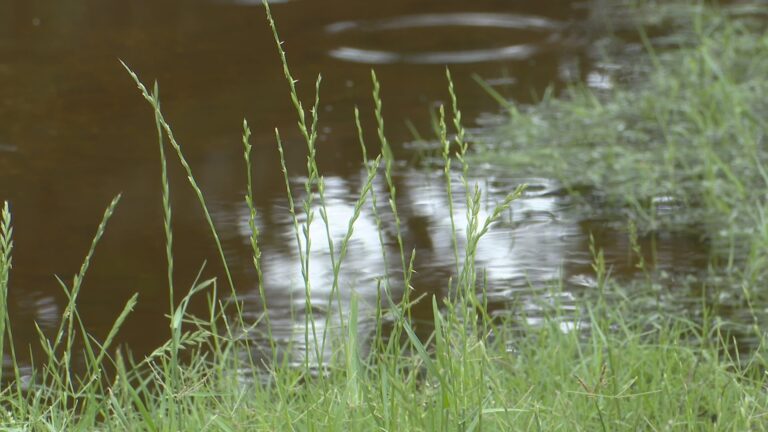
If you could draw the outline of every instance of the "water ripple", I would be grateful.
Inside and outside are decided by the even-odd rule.
[[[331,33],[339,33],[352,30],[359,31],[372,31],[395,30],[430,27],[446,27],[450,26],[496,28],[516,29],[521,30],[552,30],[561,27],[555,22],[541,17],[512,14],[482,13],[450,13],[448,14],[427,14],[404,16],[384,19],[376,21],[347,21],[334,23],[326,26],[326,32]]]
[[[329,52],[330,56],[336,59],[359,63],[380,64],[405,63],[410,64],[451,64],[474,63],[505,60],[522,60],[530,57],[538,51],[534,45],[512,45],[499,48],[456,51],[431,51],[415,53],[399,53],[391,51],[372,50],[349,47],[340,47]]]
[[[327,34],[358,33],[370,33],[390,31],[401,31],[420,29],[470,27],[492,29],[545,32],[551,32],[562,27],[559,23],[541,17],[511,14],[481,13],[449,13],[445,14],[427,14],[402,16],[370,21],[344,21],[331,24],[325,27]],[[344,44],[329,51],[330,57],[345,61],[370,64],[456,64],[528,59],[539,51],[539,46],[527,39],[525,43],[507,43],[501,42],[503,46],[453,50],[426,50],[414,52],[401,51],[400,49],[378,49],[359,47],[352,44]]]

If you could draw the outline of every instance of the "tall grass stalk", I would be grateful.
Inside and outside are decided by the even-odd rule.
[[[263,310],[263,315],[265,322],[267,338],[272,354],[273,363],[277,363],[277,349],[272,332],[272,326],[269,315],[269,310],[264,283],[263,273],[261,265],[261,249],[258,242],[260,233],[256,221],[257,212],[255,207],[253,194],[251,153],[252,147],[250,143],[251,132],[247,120],[243,120],[243,133],[242,140],[244,148],[244,156],[247,181],[245,201],[249,211],[249,216],[248,223],[250,230],[250,243],[252,251],[252,262],[257,275],[257,280],[259,295]]]
[[[224,271],[233,296],[236,294],[234,284],[218,233],[212,219],[202,192],[193,175],[192,170],[183,153],[181,147],[177,141],[170,126],[165,119],[159,105],[159,101],[148,91],[135,72],[132,71],[122,60],[121,63],[134,81],[146,101],[150,104],[154,111],[156,122],[160,124],[186,173],[189,182],[197,197],[217,247]]]
[[[6,334],[6,329],[10,333],[10,320],[8,316],[8,297],[10,273],[12,266],[13,236],[13,232],[10,209],[7,201],[5,201],[0,216],[0,361],[4,361]],[[3,375],[3,371],[0,369],[0,382],[2,382]],[[9,342],[12,346],[13,342],[9,336]]]
[[[381,148],[381,152],[385,165],[385,169],[384,174],[389,194],[389,203],[394,219],[397,242],[403,274],[404,301],[407,302],[409,297],[410,283],[406,262],[406,255],[401,232],[401,223],[397,207],[397,190],[392,176],[393,170],[394,156],[385,133],[382,99],[380,95],[380,84],[376,75],[375,71],[371,70],[371,78],[373,85],[373,89],[372,96],[375,108],[374,112],[376,121],[377,128],[376,128]]]
[[[67,298],[68,302],[63,314],[49,357],[49,364],[52,370],[59,370],[62,374],[63,386],[72,393],[76,393],[74,378],[72,374],[72,364],[73,348],[75,341],[75,324],[78,319],[78,315],[76,309],[77,301],[82,285],[83,280],[89,267],[97,245],[104,233],[107,223],[111,217],[120,199],[120,195],[117,195],[107,208],[93,238],[89,249],[79,271],[73,278],[71,286],[67,286],[62,280],[57,278]],[[56,352],[63,343],[63,349],[62,358],[60,362],[56,356]],[[61,402],[66,406],[69,396],[65,394]]]
[[[319,175],[316,163],[316,145],[320,86],[322,79],[319,74],[315,83],[315,99],[310,113],[311,119],[307,121],[305,110],[296,90],[296,81],[291,74],[285,53],[267,0],[262,0],[269,26],[272,32],[281,62],[285,78],[289,87],[289,94],[298,117],[298,128],[306,143],[307,151],[307,176],[304,183],[305,197],[302,203],[305,219],[301,232],[291,196],[291,212],[296,232],[297,247],[300,259],[305,291],[304,319],[305,327],[305,346],[307,350],[314,349],[315,360],[322,369],[323,355],[320,348],[325,344],[320,342],[313,314],[312,291],[310,280],[310,258],[311,246],[310,229],[314,219],[314,188],[318,187],[322,195],[322,180]],[[280,152],[282,166],[288,195],[292,195],[284,158],[283,150],[278,131],[275,130]],[[310,368],[311,359],[308,354],[305,358],[305,367]],[[310,329],[313,342],[310,344]],[[304,242],[302,246],[302,235],[302,231]]]

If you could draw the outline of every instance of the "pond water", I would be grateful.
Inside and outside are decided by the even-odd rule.
[[[91,265],[79,302],[85,324],[97,335],[104,335],[128,298],[137,291],[140,303],[125,324],[120,337],[137,355],[149,351],[167,339],[167,295],[158,154],[152,113],[117,60],[122,59],[146,81],[159,80],[163,106],[207,199],[247,314],[256,318],[262,309],[251,259],[241,141],[241,121],[247,117],[253,131],[255,202],[259,215],[266,293],[277,335],[288,339],[302,325],[290,313],[302,314],[304,291],[273,132],[277,126],[284,138],[288,167],[299,200],[305,167],[305,145],[295,127],[296,119],[260,1],[254,0],[97,0],[48,1],[0,0],[0,200],[9,200],[14,217],[16,247],[9,299],[15,340],[22,347],[37,340],[34,323],[51,333],[61,317],[66,298],[53,275],[69,281],[79,268],[103,210],[116,193],[124,196]],[[374,67],[381,82],[388,137],[400,162],[394,173],[406,249],[417,248],[415,294],[444,292],[454,265],[447,200],[442,173],[408,164],[423,151],[415,136],[432,137],[430,114],[438,103],[449,100],[443,69],[450,65],[468,128],[483,129],[499,121],[497,104],[471,77],[477,73],[504,96],[522,103],[531,102],[551,84],[558,88],[580,77],[599,89],[617,79],[615,65],[604,63],[600,47],[611,27],[601,16],[605,3],[556,0],[541,2],[422,0],[391,0],[384,2],[290,0],[271,2],[301,95],[310,99],[316,74],[322,72],[318,164],[325,179],[331,236],[341,239],[365,178],[352,110],[359,105],[365,128],[373,130],[370,71]],[[626,231],[604,221],[584,220],[560,185],[547,178],[518,178],[514,172],[478,168],[472,178],[485,192],[486,210],[518,184],[527,182],[529,189],[482,241],[477,262],[487,270],[490,305],[496,314],[523,308],[533,320],[538,306],[562,280],[566,283],[559,297],[592,286],[588,234],[595,234],[619,277],[632,275]],[[175,158],[171,162],[177,287],[188,286],[205,260],[204,276],[222,275],[214,245],[197,202]],[[375,302],[377,280],[385,272],[375,220],[367,207],[356,225],[340,284],[345,300],[353,287],[365,303]],[[708,249],[694,235],[653,238],[661,265],[679,270],[705,268]],[[318,216],[311,230],[313,305],[322,323],[331,279],[326,233]],[[384,243],[390,257],[396,256],[392,220],[384,218]],[[417,319],[430,319],[431,305],[416,308]],[[369,152],[378,153],[375,133],[367,137]],[[373,187],[382,198],[387,189],[379,178]],[[465,210],[459,206],[455,211],[462,228]],[[465,202],[457,185],[455,202]]]

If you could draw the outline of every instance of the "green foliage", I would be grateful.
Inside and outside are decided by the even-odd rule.
[[[579,84],[569,87],[561,98],[549,95],[538,104],[528,107],[509,106],[511,113],[508,123],[484,142],[488,146],[472,155],[476,159],[500,162],[516,172],[558,178],[575,196],[582,196],[588,213],[628,214],[643,231],[671,227],[675,229],[706,226],[708,235],[716,238],[721,226],[745,227],[741,234],[747,234],[754,225],[755,211],[753,204],[766,202],[762,192],[766,185],[763,167],[768,157],[764,145],[768,111],[765,95],[768,90],[768,36],[762,19],[756,23],[754,17],[732,18],[741,10],[688,7],[685,28],[679,31],[686,36],[673,48],[654,50],[645,33],[640,31],[649,55],[636,60],[642,78],[628,82],[616,82],[611,90],[595,89]]]

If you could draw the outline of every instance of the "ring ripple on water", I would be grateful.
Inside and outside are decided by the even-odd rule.
[[[462,28],[473,27],[489,29],[504,29],[552,34],[562,27],[559,23],[541,17],[515,14],[485,13],[447,13],[443,14],[425,14],[401,16],[370,21],[343,21],[328,25],[325,29],[328,34],[334,35],[352,33],[370,33],[392,31],[403,31],[433,28]],[[526,43],[506,44],[495,47],[480,47],[476,49],[466,49],[449,51],[441,50],[432,50],[409,52],[394,50],[362,48],[349,45],[343,45],[328,51],[331,57],[345,61],[372,64],[392,64],[397,63],[420,64],[456,64],[511,60],[523,60],[529,58],[539,50],[539,43]]]

